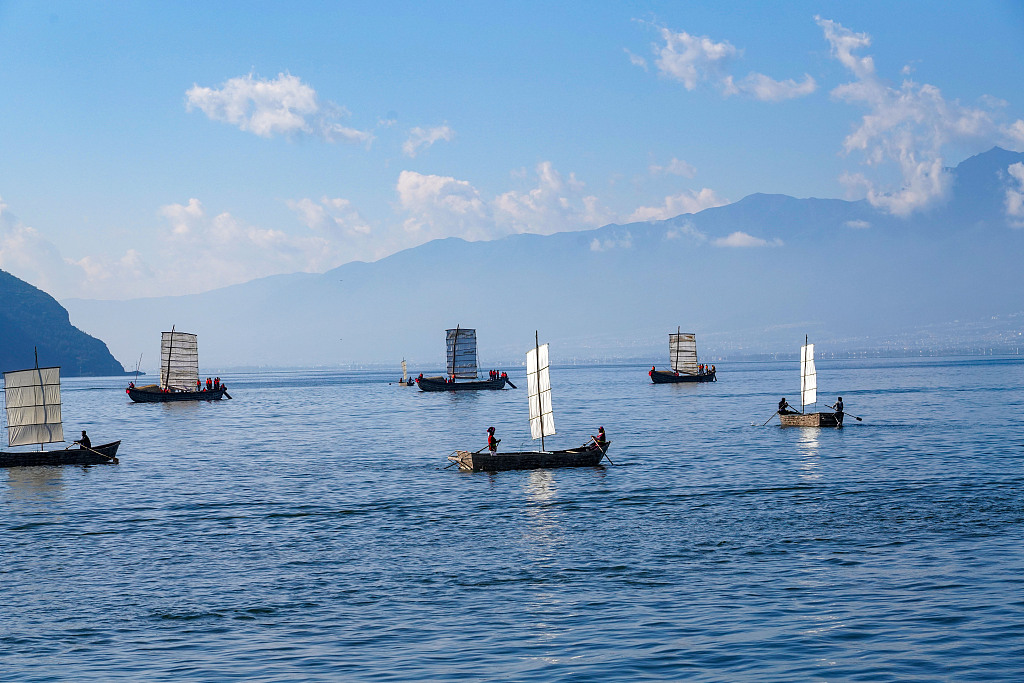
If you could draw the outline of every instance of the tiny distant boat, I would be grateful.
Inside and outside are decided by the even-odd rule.
[[[672,371],[657,370],[653,367],[648,373],[655,384],[668,383],[699,383],[716,381],[716,374],[713,370],[701,373],[697,361],[697,357],[695,337],[695,333],[681,333],[677,327],[677,333],[669,335],[669,347]]]
[[[40,451],[14,452],[0,452],[0,467],[111,464],[118,463],[116,454],[120,441],[93,447],[69,447],[62,450],[47,451],[42,449],[44,443],[64,442],[61,412],[60,379],[60,367],[41,368],[37,366],[33,369],[9,372],[4,372],[6,413],[9,447],[40,444]]]
[[[807,406],[816,404],[816,371],[814,361],[814,344],[809,344],[805,334],[805,345],[801,347],[801,412],[779,412],[780,423],[782,427],[815,427],[832,428],[843,427],[835,412],[805,412]]]
[[[476,330],[458,327],[446,330],[447,362],[447,376],[417,377],[416,382],[421,390],[430,392],[453,391],[496,390],[502,389],[507,385],[516,388],[504,374],[492,379],[482,380],[478,379]]]
[[[610,442],[599,445],[595,440],[584,446],[572,449],[549,451],[545,449],[544,438],[555,434],[551,396],[548,355],[548,344],[540,345],[536,341],[535,348],[527,353],[527,367],[529,414],[532,439],[541,439],[541,451],[513,452],[472,452],[461,450],[456,451],[447,459],[464,471],[499,471],[546,468],[577,467],[597,467],[606,455]]]
[[[416,386],[412,378],[408,376],[406,360],[404,358],[401,363],[402,371],[402,377],[400,381],[393,383],[389,381],[389,385],[406,386]]]
[[[132,382],[126,391],[133,402],[148,402],[211,401],[223,398],[232,398],[227,392],[225,385],[221,384],[205,389],[200,388],[198,369],[198,358],[197,335],[189,333],[176,332],[172,325],[172,330],[161,334],[161,356],[160,383],[137,387]]]

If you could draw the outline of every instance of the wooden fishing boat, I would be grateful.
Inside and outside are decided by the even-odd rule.
[[[493,390],[503,389],[507,385],[516,388],[506,376],[483,380],[478,379],[476,330],[458,327],[446,330],[446,354],[447,376],[417,377],[416,382],[420,389],[427,392]]]
[[[707,371],[701,373],[697,360],[695,333],[681,333],[677,327],[677,333],[669,335],[669,345],[672,371],[657,370],[654,366],[648,373],[653,383],[657,384],[674,383],[700,383],[717,381],[715,372]]]
[[[71,447],[61,450],[47,451],[42,449],[44,444],[64,441],[62,420],[59,367],[38,368],[38,361],[35,368],[4,373],[4,393],[9,447],[39,444],[40,451],[0,452],[0,467],[71,465],[114,464],[118,462],[116,454],[120,441],[93,447]]]
[[[189,401],[212,401],[224,398],[232,399],[224,384],[219,384],[207,390],[201,388],[198,371],[198,354],[197,335],[189,333],[176,332],[172,325],[172,331],[161,333],[161,352],[160,383],[138,387],[131,383],[126,391],[132,401],[142,403],[159,403]]]
[[[573,449],[546,451],[544,442],[545,436],[555,435],[549,372],[548,345],[539,345],[539,341],[535,341],[535,348],[527,352],[527,371],[529,415],[532,439],[541,439],[541,451],[534,451],[498,453],[458,450],[447,457],[463,471],[499,471],[546,468],[577,467],[597,467],[606,455],[609,442],[598,445],[596,441],[588,445]]]
[[[806,407],[816,403],[816,372],[814,360],[814,345],[809,343],[805,334],[805,345],[801,347],[801,413],[794,412],[778,413],[781,427],[802,427],[841,428],[842,424],[838,418],[838,414],[834,412],[806,412]]]
[[[402,371],[403,372],[401,380],[395,384],[398,386],[415,386],[415,383],[412,378],[408,376],[407,368],[407,364],[404,358],[401,363]],[[389,386],[393,383],[389,382]]]

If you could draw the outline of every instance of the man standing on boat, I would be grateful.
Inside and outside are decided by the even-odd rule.
[[[837,402],[832,407],[836,411],[835,415],[837,422],[837,427],[843,427],[844,411],[843,400],[841,396],[837,398]]]
[[[488,446],[489,454],[493,456],[497,454],[496,453],[497,447],[501,440],[495,438],[495,428],[492,426],[487,429],[488,437]]]

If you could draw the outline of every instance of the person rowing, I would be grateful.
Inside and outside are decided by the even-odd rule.
[[[831,406],[835,411],[835,415],[837,422],[837,427],[843,427],[844,411],[843,400],[841,396],[839,396],[836,403]]]
[[[787,401],[784,397],[780,399],[778,406],[778,415],[785,415],[797,412],[794,410],[790,410],[791,406],[790,406]]]

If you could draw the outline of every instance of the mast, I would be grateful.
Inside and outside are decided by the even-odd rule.
[[[170,381],[170,363],[172,354],[175,325],[172,324],[172,330],[168,342],[168,349],[166,369],[163,384],[165,385],[160,388],[166,389]]]
[[[806,369],[806,347],[809,342],[808,335],[805,333],[805,344],[801,351],[801,413],[805,413],[804,394],[804,389]]]
[[[537,361],[537,380],[538,384],[537,401],[537,412],[540,417],[540,427],[542,446],[542,453],[546,450],[544,442],[544,432],[543,417],[540,393],[540,371],[539,340],[539,334],[537,330],[535,330],[535,350]]]

